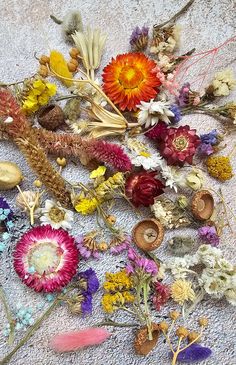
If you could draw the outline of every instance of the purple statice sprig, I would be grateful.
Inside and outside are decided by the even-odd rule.
[[[198,231],[199,237],[208,244],[209,244],[212,246],[216,247],[218,246],[220,241],[219,239],[219,235],[218,235],[215,227],[213,226],[205,226],[198,229]]]
[[[203,155],[207,156],[211,155],[214,151],[214,149],[211,144],[204,143],[200,143],[200,144],[198,148],[198,153],[203,156],[205,156]]]
[[[148,274],[148,276],[153,277],[158,273],[158,269],[157,264],[153,260],[145,258],[139,255],[131,248],[129,248],[128,252],[128,256],[129,262],[126,267],[126,270],[128,274],[133,274],[139,272],[139,273]]]
[[[190,364],[190,363],[203,361],[210,357],[212,353],[211,349],[207,347],[205,347],[199,344],[194,343],[192,344],[182,351],[180,351],[177,357],[177,361],[181,363],[186,363]],[[171,355],[172,356],[173,356],[172,352]]]
[[[212,131],[206,134],[204,134],[200,135],[201,142],[205,144],[210,144],[212,146],[217,144],[218,142],[219,133],[218,132],[216,129],[213,129]]]
[[[91,294],[92,294],[96,293],[99,287],[99,281],[97,277],[96,272],[91,268],[88,269],[82,272],[78,273],[78,278],[79,280],[82,279],[85,281],[86,281],[86,292],[88,292]]]
[[[144,26],[141,28],[137,26],[133,31],[130,37],[130,44],[132,48],[136,51],[140,51],[145,49],[147,47],[148,43],[148,36],[149,28],[145,26]]]
[[[172,117],[170,117],[170,119],[172,123],[173,124],[174,124],[178,123],[181,119],[182,116],[181,113],[179,106],[175,104],[172,104],[170,107],[170,111],[175,115]]]
[[[179,91],[179,94],[177,98],[176,99],[177,104],[181,107],[184,107],[188,105],[189,103],[190,85],[191,84],[187,82],[186,84],[185,82]]]
[[[93,313],[92,312],[92,303],[93,295],[98,291],[99,287],[99,281],[95,271],[91,268],[90,268],[86,270],[78,273],[77,276],[78,282],[78,286],[80,293],[81,296],[82,294],[83,299],[80,304],[80,308],[81,314],[85,315]]]
[[[117,255],[126,250],[129,249],[130,245],[132,239],[130,235],[125,235],[124,240],[118,244],[114,246],[113,245],[110,249],[110,253],[114,255]]]
[[[90,247],[85,246],[84,241],[84,236],[82,235],[78,235],[75,239],[76,245],[79,252],[82,257],[86,260],[90,258],[100,259],[99,258],[99,252],[96,248],[90,249],[88,248]]]

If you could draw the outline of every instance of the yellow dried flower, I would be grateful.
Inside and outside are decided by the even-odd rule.
[[[177,311],[171,311],[169,315],[172,320],[176,320],[180,317],[180,313]]]
[[[230,158],[225,156],[211,156],[207,159],[206,163],[208,171],[209,174],[213,177],[221,181],[225,181],[230,179],[233,177],[232,168],[230,161]]]
[[[100,177],[104,175],[106,171],[106,167],[104,166],[99,166],[99,167],[91,172],[90,177],[92,179],[94,179]]]
[[[161,323],[160,321],[159,328],[160,330],[164,332],[168,332],[167,331],[169,327],[168,323],[164,321],[162,321]]]
[[[46,105],[52,96],[55,95],[57,88],[55,84],[52,84],[40,79],[34,81],[30,87],[26,97],[25,98],[23,102],[22,107],[23,111],[28,114],[31,114],[37,111],[40,107],[41,106]]]
[[[121,292],[123,293],[118,292],[114,294],[108,293],[106,293],[104,294],[101,302],[103,307],[103,310],[108,313],[112,313],[118,309],[123,307],[127,304],[129,304],[133,302],[135,298],[134,297],[133,295],[128,292]]]
[[[208,319],[206,317],[202,317],[201,319],[200,317],[198,321],[200,326],[206,327],[208,324]]]
[[[124,177],[122,173],[120,172],[117,173],[110,177],[105,181],[100,184],[96,189],[96,195],[100,198],[104,198],[106,194],[108,194],[115,190],[116,189],[124,185]]]
[[[94,212],[100,204],[98,200],[94,198],[90,199],[91,198],[84,198],[82,199],[76,203],[75,208],[76,211],[83,215],[88,215],[94,213]]]
[[[185,280],[179,279],[178,278],[171,286],[171,295],[174,301],[180,304],[181,305],[183,305],[185,301],[191,300],[192,302],[195,298],[195,294],[192,288],[192,286],[191,282]]]
[[[176,334],[178,337],[186,338],[187,337],[189,333],[187,329],[185,327],[181,326],[178,328],[177,327]]]
[[[59,52],[55,50],[52,50],[50,54],[50,67],[51,71],[56,73],[57,74],[56,76],[65,86],[69,87],[72,85],[72,81],[68,80],[64,80],[63,78],[60,78],[60,76],[67,78],[72,79],[72,74],[68,69],[67,63],[63,55]]]
[[[123,270],[116,273],[106,273],[106,280],[103,285],[103,287],[106,291],[110,291],[112,292],[124,290],[129,290],[133,287],[133,283],[131,278],[128,276],[125,270]]]

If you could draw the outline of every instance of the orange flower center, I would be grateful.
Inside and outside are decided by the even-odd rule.
[[[137,67],[133,66],[126,66],[124,67],[123,67],[121,72],[119,76],[119,81],[125,89],[133,89],[139,86],[140,84],[143,80],[143,74]]]

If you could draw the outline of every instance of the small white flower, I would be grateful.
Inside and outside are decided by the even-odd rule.
[[[201,276],[200,281],[202,283],[205,290],[209,295],[213,295],[214,297],[219,298],[223,297],[223,296],[225,292],[229,287],[231,282],[231,280],[230,276],[223,272],[217,271],[213,269],[206,269],[208,268],[204,269]]]
[[[176,168],[169,166],[168,165],[163,163],[162,168],[161,175],[166,181],[165,180],[165,185],[169,187],[175,191],[176,192],[178,191],[178,187],[185,187],[185,179],[183,174],[179,172]]]
[[[12,123],[13,122],[13,118],[9,116],[3,121],[3,123],[8,124]]]
[[[233,90],[236,84],[236,79],[235,81],[234,76],[232,70],[228,69],[226,69],[222,71],[217,73],[216,74],[212,82],[212,85],[214,89],[213,94],[216,96],[227,96],[230,94],[230,90]]]
[[[138,114],[138,121],[141,125],[145,125],[145,128],[149,128],[153,126],[159,122],[157,121],[163,121],[167,123],[167,124],[171,124],[170,123],[169,117],[174,117],[174,113],[169,110],[170,106],[170,104],[166,102],[160,101],[154,101],[154,99],[151,99],[150,102],[145,102],[141,101],[141,104],[136,106],[140,109],[140,110]]]
[[[224,294],[226,299],[231,305],[236,306],[236,288],[232,289],[230,289],[226,290]]]
[[[50,200],[46,200],[45,203],[45,207],[41,209],[41,214],[40,221],[41,221],[43,225],[50,224],[53,228],[57,229],[59,228],[70,229],[72,228],[73,216],[73,212],[62,207],[59,203],[55,203],[54,201]]]
[[[149,153],[145,153],[138,155],[134,156],[136,157],[131,157],[131,161],[133,165],[138,167],[142,166],[146,171],[151,170],[155,171],[157,168],[161,166],[162,162],[162,158],[158,152],[154,154],[156,155],[150,155]]]

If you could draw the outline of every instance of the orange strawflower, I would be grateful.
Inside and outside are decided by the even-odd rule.
[[[136,105],[140,104],[141,101],[148,101],[156,96],[157,92],[157,88],[161,83],[159,79],[154,72],[151,71],[156,67],[156,63],[141,53],[129,53],[125,54],[119,55],[114,59],[112,59],[110,63],[105,67],[103,73],[104,91],[113,102],[118,105],[121,110],[129,109],[129,111],[136,110]]]

